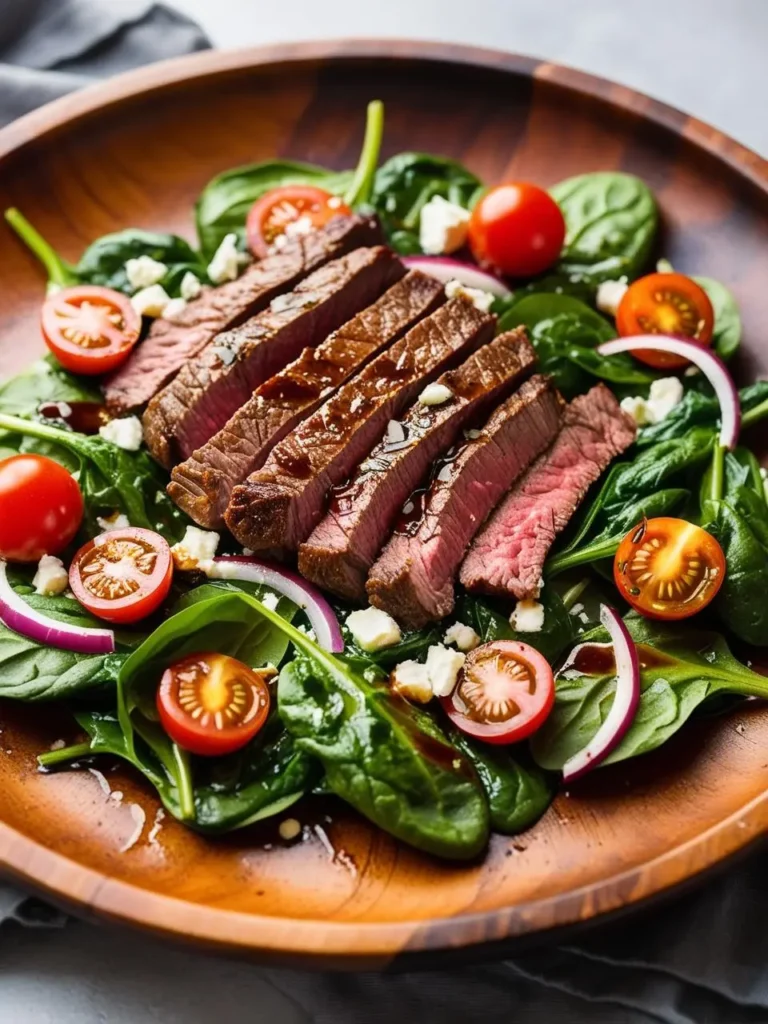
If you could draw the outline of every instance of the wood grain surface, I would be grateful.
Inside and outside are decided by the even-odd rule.
[[[65,905],[216,948],[312,966],[406,966],[453,957],[497,955],[516,941],[588,920],[667,891],[744,847],[768,828],[768,711],[753,704],[726,717],[694,723],[664,749],[637,762],[600,772],[561,796],[536,828],[514,840],[496,837],[482,862],[458,867],[438,862],[398,844],[334,802],[291,811],[305,824],[305,842],[284,845],[273,824],[206,841],[170,820],[156,820],[157,803],[147,786],[116,763],[44,776],[35,770],[35,754],[76,733],[55,711],[4,704],[0,707],[0,868]],[[440,152],[459,158],[488,183],[514,176],[548,184],[573,173],[617,168],[640,174],[656,192],[664,214],[663,252],[678,269],[719,278],[732,288],[742,307],[747,339],[738,372],[746,379],[768,370],[768,165],[712,128],[623,87],[527,58],[454,46],[383,41],[350,41],[198,55],[143,69],[43,108],[0,132],[0,206],[19,206],[65,256],[75,259],[94,237],[128,225],[192,235],[191,204],[211,175],[234,165],[281,155],[345,168],[356,160],[366,100],[379,96],[387,106],[385,156],[406,148]],[[44,282],[37,264],[5,229],[0,232],[0,377],[25,365],[40,352],[38,317]],[[137,844],[120,852],[145,820]]]

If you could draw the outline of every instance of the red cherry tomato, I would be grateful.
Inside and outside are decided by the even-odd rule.
[[[552,669],[544,657],[532,647],[525,643],[499,640],[478,647],[467,656],[456,687],[451,695],[440,699],[444,709],[457,728],[470,735],[491,744],[511,744],[526,738],[542,725],[554,705],[555,691]]]
[[[692,279],[680,273],[653,273],[637,280],[629,288],[620,302],[616,318],[617,331],[623,337],[647,334],[666,334],[690,339],[704,346],[710,346],[714,328],[714,311],[710,300],[705,291]],[[632,353],[637,359],[655,368],[681,368],[688,365],[688,359],[669,353],[640,350]]]
[[[312,186],[290,185],[272,189],[259,198],[252,207],[247,217],[246,234],[249,248],[257,258],[265,256],[278,237],[284,235],[287,227],[303,218],[307,218],[312,228],[321,227],[335,216],[352,214],[350,208],[330,193]]]
[[[9,561],[36,562],[45,554],[56,555],[66,548],[78,531],[83,515],[83,500],[78,484],[66,469],[47,457],[31,454],[20,454],[0,461],[0,557]]]
[[[557,203],[546,191],[533,184],[522,182],[509,182],[493,188],[482,197],[473,210],[469,228],[469,243],[476,261],[510,277],[525,277],[537,275],[552,265],[560,255],[566,231],[564,217]]]
[[[726,576],[726,560],[719,542],[701,527],[680,519],[669,517],[659,517],[644,521],[628,533],[619,546],[614,561],[614,580],[621,594],[632,607],[647,617],[664,620],[680,620],[696,614],[713,601]]]
[[[124,294],[102,286],[73,286],[62,290],[48,298],[43,305],[41,324],[44,339],[48,347],[64,368],[78,374],[89,375],[104,374],[115,369],[125,361],[138,340],[142,324],[141,317]]]
[[[173,562],[169,545],[162,536],[150,530],[130,527],[104,533],[90,541],[79,550],[72,561],[69,574],[70,586],[78,601],[92,614],[109,622],[125,624],[141,620],[156,610],[168,594],[172,582]]]
[[[232,657],[215,653],[200,653],[188,657],[170,666],[163,675],[157,694],[156,703],[163,728],[178,745],[189,752],[204,756],[218,756],[233,752],[248,743],[264,725],[270,711],[270,695],[265,672],[252,669]]]

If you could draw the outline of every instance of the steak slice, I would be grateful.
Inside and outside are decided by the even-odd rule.
[[[367,589],[371,603],[391,613],[407,627],[418,628],[449,615],[454,605],[454,580],[465,553],[478,529],[515,480],[539,454],[548,447],[559,430],[562,416],[562,400],[549,378],[538,374],[522,385],[520,389],[495,410],[481,431],[466,431],[466,440],[435,464],[428,485],[413,494],[403,508],[393,535],[369,574]]]
[[[248,267],[238,279],[206,290],[196,299],[190,302],[175,321],[156,319],[145,341],[136,347],[126,363],[107,378],[104,388],[106,402],[111,412],[118,415],[143,407],[185,364],[202,350],[218,333],[236,326],[267,307],[274,297],[292,289],[302,278],[325,263],[359,247],[377,245],[383,241],[379,226],[374,218],[335,217],[323,228],[305,235],[293,236],[282,251],[270,255]]]
[[[491,403],[509,394],[532,369],[536,356],[523,327],[499,337],[469,357],[459,368],[447,371],[438,380],[455,396],[444,404],[429,406],[418,403],[411,407],[401,422],[391,421],[385,437],[358,468],[349,482],[333,493],[328,512],[299,550],[299,567],[302,575],[325,589],[351,600],[364,600],[368,572],[389,535],[391,527],[404,502],[428,472],[436,457],[454,443],[462,426],[488,409]]]
[[[265,466],[235,488],[225,519],[231,531],[241,543],[253,549],[278,548],[295,549],[307,537],[322,516],[328,489],[347,479],[357,464],[365,457],[384,432],[388,420],[398,416],[430,380],[493,337],[496,317],[479,312],[469,301],[460,296],[449,301],[351,379],[317,411],[274,448]]]
[[[315,349],[305,349],[298,359],[259,387],[247,402],[209,442],[173,470],[168,494],[200,526],[219,529],[233,488],[264,463],[272,447],[309,415],[340,385],[380,351],[398,339],[445,300],[442,283],[412,270],[373,304],[341,327]]]
[[[251,396],[256,388],[297,357],[306,346],[312,347],[377,298],[405,273],[404,267],[388,248],[376,247],[357,250],[325,265],[298,284],[292,292],[274,298],[269,308],[237,329],[219,335],[193,360],[187,363],[174,380],[152,399],[144,415],[145,436],[152,455],[166,468],[188,457],[212,437]]]
[[[522,599],[538,596],[546,556],[557,535],[564,529],[589,488],[613,460],[634,441],[636,430],[634,421],[622,411],[616,399],[607,387],[599,383],[586,394],[576,398],[565,411],[563,428],[552,448],[541,457],[518,482],[472,545],[460,573],[461,583],[470,590],[516,597]]]

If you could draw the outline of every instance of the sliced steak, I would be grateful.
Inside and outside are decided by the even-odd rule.
[[[390,421],[387,433],[347,483],[332,494],[328,512],[299,551],[299,569],[303,575],[323,588],[351,600],[364,600],[368,572],[390,533],[391,528],[404,502],[428,472],[435,459],[455,442],[460,430],[471,419],[476,420],[494,402],[509,394],[532,369],[537,356],[522,327],[503,335],[470,356],[459,368],[447,371],[437,382],[448,388],[454,397],[442,404],[430,406],[416,402],[401,421]]]
[[[496,317],[481,313],[465,298],[455,298],[415,326],[408,334],[349,381],[317,411],[274,448],[265,466],[234,490],[226,516],[228,527],[241,543],[253,549],[276,547],[295,549],[307,537],[322,516],[328,490],[346,479],[384,433],[386,424],[412,402],[426,384],[463,357],[493,338]]]
[[[314,349],[306,349],[297,360],[260,386],[245,404],[209,442],[173,470],[168,492],[172,499],[200,525],[209,528],[220,528],[233,487],[262,466],[272,447],[309,415],[339,386],[378,353],[403,335],[421,319],[439,307],[445,301],[442,283],[413,270],[373,304],[345,324]]]
[[[255,389],[296,358],[305,347],[313,347],[356,313],[370,304],[406,272],[400,262],[385,246],[357,250],[320,268],[296,286],[292,292],[275,298],[268,309],[235,330],[218,335],[194,360],[186,364],[174,380],[152,399],[144,415],[145,436],[152,455],[166,468],[188,457],[211,438],[252,395]]]
[[[563,428],[552,448],[539,459],[518,482],[474,542],[461,569],[460,578],[463,585],[472,591],[513,596],[520,599],[538,597],[546,557],[557,535],[564,529],[589,488],[615,458],[633,442],[636,430],[634,422],[622,409],[608,388],[600,384],[572,402],[565,412]]]
[[[414,493],[404,505],[393,535],[369,573],[367,589],[371,603],[389,612],[405,625],[416,629],[450,614],[454,604],[454,583],[458,568],[474,535],[515,480],[539,454],[549,446],[561,426],[562,400],[548,377],[536,375],[494,411],[482,430],[465,431],[466,439],[435,464],[427,486]]]
[[[206,290],[196,299],[190,302],[175,321],[159,319],[154,322],[145,341],[137,346],[125,364],[107,379],[104,390],[107,405],[114,414],[122,414],[142,407],[218,334],[236,326],[267,307],[273,298],[292,289],[305,276],[324,264],[356,248],[380,244],[383,239],[376,219],[357,217],[337,217],[317,231],[291,238],[284,249],[253,264],[236,280]]]

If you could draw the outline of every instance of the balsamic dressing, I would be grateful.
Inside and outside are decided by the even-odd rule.
[[[38,408],[38,414],[43,418],[65,424],[74,431],[85,434],[97,434],[100,427],[108,423],[111,418],[105,406],[101,403],[95,402],[79,401],[63,402],[44,402]]]

